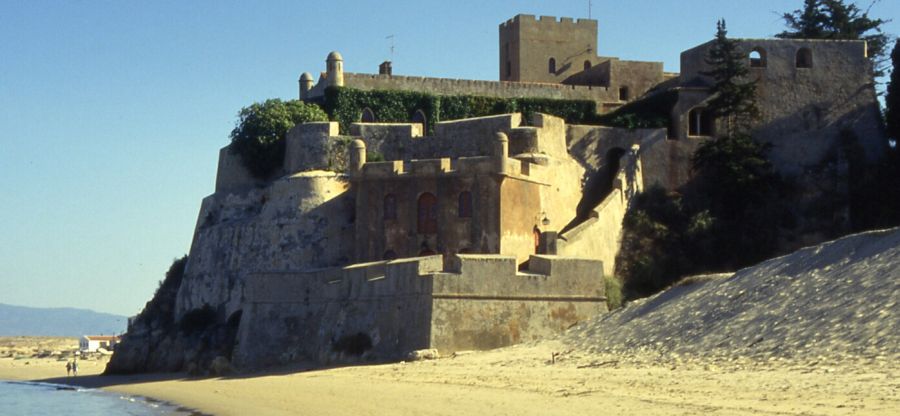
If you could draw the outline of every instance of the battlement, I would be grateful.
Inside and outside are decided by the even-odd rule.
[[[539,174],[543,172],[544,167],[530,162],[509,158],[505,160],[505,167],[503,171],[498,170],[495,159],[488,156],[479,156],[454,159],[446,158],[403,161],[368,162],[364,164],[361,171],[351,176],[351,180],[375,180],[395,178],[435,178],[443,176],[473,176],[483,174],[504,174],[508,176],[534,180],[542,179]]]
[[[492,255],[460,255],[455,260],[457,272],[445,272],[441,255],[357,264],[341,268],[257,273],[248,276],[238,348],[234,355],[236,366],[253,367],[307,360],[329,363],[353,359],[341,354],[341,345],[350,337],[369,340],[368,355],[383,358],[393,358],[417,349],[438,348],[443,355],[462,350],[494,348],[559,334],[572,325],[606,310],[602,266],[599,261],[547,256],[531,256],[531,263],[540,269],[537,273],[518,273],[515,257]]]
[[[534,24],[548,26],[573,27],[578,27],[593,28],[596,30],[598,20],[592,19],[564,17],[544,16],[536,17],[535,15],[525,14],[519,14],[500,24],[500,28],[507,28],[511,26],[523,24],[530,25]]]

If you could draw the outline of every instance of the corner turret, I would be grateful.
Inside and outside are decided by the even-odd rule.
[[[509,140],[506,134],[502,132],[498,132],[495,136],[494,150],[493,155],[496,165],[496,172],[502,174],[506,172],[508,153]]]
[[[326,71],[329,86],[337,86],[341,87],[344,86],[343,63],[343,59],[340,53],[336,51],[332,51],[328,56],[326,60]]]
[[[364,141],[359,139],[355,139],[350,146],[349,165],[349,170],[352,175],[361,171],[366,162],[366,145]]]
[[[307,100],[309,93],[313,86],[313,79],[312,75],[308,72],[304,72],[300,77],[299,82],[299,98],[302,100]]]

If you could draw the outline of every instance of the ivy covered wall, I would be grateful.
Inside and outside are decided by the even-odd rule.
[[[331,87],[326,90],[323,106],[330,119],[339,122],[342,134],[348,134],[352,123],[359,121],[364,109],[369,108],[374,114],[376,122],[410,122],[419,109],[425,114],[426,134],[432,134],[435,122],[518,112],[523,113],[523,120],[531,120],[533,113],[537,112],[549,114],[563,118],[569,123],[578,124],[594,124],[597,118],[595,102],[586,100],[565,100],[530,98],[517,98],[511,99],[462,95],[456,96],[438,95],[420,92],[385,90],[366,91],[343,87]]]

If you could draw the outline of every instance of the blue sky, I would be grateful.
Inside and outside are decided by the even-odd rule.
[[[0,0],[0,203],[0,303],[34,306],[72,306],[128,315],[136,314],[152,294],[172,260],[188,252],[201,198],[213,192],[218,148],[226,145],[239,108],[267,98],[296,99],[299,73],[324,71],[324,59],[331,49],[342,52],[347,72],[376,72],[378,63],[390,57],[388,35],[394,35],[394,74],[497,80],[497,25],[518,13],[587,18],[588,1],[392,1],[388,2],[320,1],[84,1]],[[717,18],[725,17],[733,37],[769,37],[783,28],[779,13],[799,8],[803,0],[594,0],[591,16],[599,21],[599,54],[627,59],[663,61],[667,71],[678,71],[679,52],[713,38]],[[900,1],[884,0],[874,6],[872,16],[887,18],[900,15]],[[889,33],[900,34],[897,21],[885,26]]]

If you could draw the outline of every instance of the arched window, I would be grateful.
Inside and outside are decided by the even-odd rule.
[[[392,250],[387,250],[383,255],[383,260],[393,260],[398,258],[397,253]]]
[[[803,47],[799,49],[796,55],[796,68],[813,68],[813,62],[812,51],[808,48]]]
[[[419,109],[417,109],[411,118],[411,122],[415,123],[419,123],[422,124],[423,128],[423,132],[428,130],[427,129],[427,119],[425,114],[423,110]]]
[[[433,234],[437,233],[438,212],[437,211],[437,199],[433,194],[425,192],[418,198],[418,223],[417,229],[419,234]]]
[[[541,237],[541,233],[540,229],[536,226],[533,228],[534,248],[534,252],[535,254],[539,254],[540,242]]]
[[[392,194],[388,194],[384,197],[383,206],[383,220],[394,220],[397,218],[396,207],[396,197]]]
[[[555,58],[550,57],[552,58],[549,59],[548,68],[549,73],[556,75],[556,62]]]
[[[374,113],[370,108],[366,107],[367,108],[364,108],[361,114],[360,121],[366,123],[372,123],[376,121],[375,115]]]
[[[714,121],[710,112],[704,108],[695,108],[690,111],[688,116],[689,120],[688,121],[689,127],[688,132],[688,136],[712,136],[714,128]]]
[[[458,199],[458,217],[463,218],[472,218],[472,197],[470,191],[464,191],[459,194]]]
[[[766,52],[763,48],[757,47],[750,52],[749,57],[750,63],[750,67],[757,68],[763,68],[767,66],[767,56]]]
[[[630,92],[628,87],[627,86],[623,86],[619,88],[619,100],[622,101],[628,101],[630,98]]]
[[[506,64],[506,76],[507,78],[511,77],[511,61],[507,61]]]
[[[589,60],[585,60],[583,66],[584,70],[586,71],[590,69],[591,67],[591,63]]]

